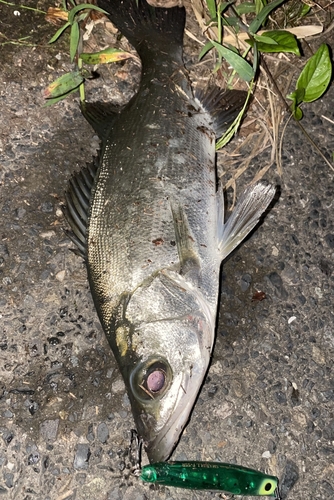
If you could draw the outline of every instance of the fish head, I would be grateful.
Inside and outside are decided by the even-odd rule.
[[[187,290],[167,281],[166,276],[137,291],[128,303],[126,312],[127,326],[123,323],[118,345],[123,347],[123,360],[118,359],[128,392],[138,433],[142,439],[150,462],[158,462],[166,460],[172,453],[188,420],[209,365],[214,335],[214,319],[192,290]],[[156,294],[157,288],[165,293]]]
[[[140,350],[142,354],[129,373],[128,386],[138,433],[143,439],[145,448],[150,462],[158,462],[166,460],[171,454],[188,420],[208,367],[210,357],[211,345],[203,346],[202,338],[203,334],[203,322],[197,318],[199,325],[190,327],[186,320],[175,320],[152,323],[141,326],[140,337],[146,339],[146,348]]]
[[[188,283],[185,278],[174,272],[162,272],[157,274],[126,297],[118,309],[112,329],[113,334],[108,337],[117,360],[127,389],[138,434],[142,439],[150,462],[158,462],[166,460],[172,453],[188,420],[209,365],[214,338],[216,312],[209,305],[198,288]]]

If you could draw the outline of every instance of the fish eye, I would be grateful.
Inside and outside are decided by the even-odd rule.
[[[165,384],[165,375],[166,375],[163,370],[159,369],[155,369],[154,371],[149,374],[146,378],[146,385],[148,390],[153,393],[160,392],[163,388]]]
[[[137,398],[143,401],[156,400],[161,398],[169,387],[172,379],[172,370],[167,360],[161,357],[151,357],[144,362],[139,363],[132,372],[130,376],[130,382],[131,388]]]

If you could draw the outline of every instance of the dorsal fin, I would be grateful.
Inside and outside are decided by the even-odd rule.
[[[222,136],[238,115],[245,103],[247,92],[239,90],[225,90],[215,86],[210,86],[206,88],[197,88],[195,91],[195,97],[203,108],[210,114],[213,120],[213,127],[217,138]]]
[[[109,103],[97,102],[89,103],[83,100],[80,104],[82,114],[90,124],[98,135],[101,140],[103,141],[107,139],[114,122],[118,116],[123,107],[114,105]]]
[[[91,192],[98,166],[98,158],[95,158],[93,163],[85,167],[73,175],[69,182],[69,188],[65,194],[66,204],[63,208],[64,216],[71,227],[72,231],[65,231],[68,236],[77,247],[76,251],[82,258],[86,259],[86,233],[88,214]]]

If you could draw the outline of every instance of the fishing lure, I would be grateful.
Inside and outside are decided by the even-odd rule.
[[[190,489],[219,490],[236,495],[263,496],[274,497],[279,500],[278,478],[249,468],[225,463],[213,462],[188,461],[184,462],[160,462],[144,466],[137,472],[141,479],[145,482],[162,484],[168,486]]]

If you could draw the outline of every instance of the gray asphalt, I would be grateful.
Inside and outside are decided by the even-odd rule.
[[[73,246],[63,230],[66,226],[61,209],[68,180],[72,172],[89,162],[98,145],[98,139],[80,114],[77,97],[50,108],[43,107],[42,89],[60,72],[67,59],[63,53],[56,59],[57,50],[7,45],[1,55],[0,194],[1,219],[0,272],[0,497],[19,500],[96,500],[193,499],[232,498],[220,493],[198,492],[149,486],[131,475],[127,453],[133,420],[125,388],[94,309],[82,260],[69,250]],[[334,497],[334,379],[333,375],[334,225],[334,173],[317,154],[294,124],[290,123],[286,131],[283,149],[283,176],[279,179],[273,167],[266,178],[280,184],[279,197],[261,226],[223,266],[220,311],[216,342],[212,364],[189,423],[173,456],[177,460],[186,459],[213,460],[237,463],[276,475],[280,478],[282,499],[297,500],[328,500]],[[334,149],[334,90],[332,86],[322,99],[305,107],[304,125],[330,160]],[[267,162],[269,151],[265,152],[253,161],[238,185],[239,190]],[[8,33],[12,25],[22,37],[31,15],[23,13],[20,20],[8,14],[3,21]],[[130,82],[119,74],[113,83],[116,97],[128,95]],[[45,41],[55,29],[45,26],[40,18],[40,27],[34,31]],[[266,298],[261,301],[251,300],[256,290],[264,291]],[[103,79],[95,84],[107,89],[109,82]]]

